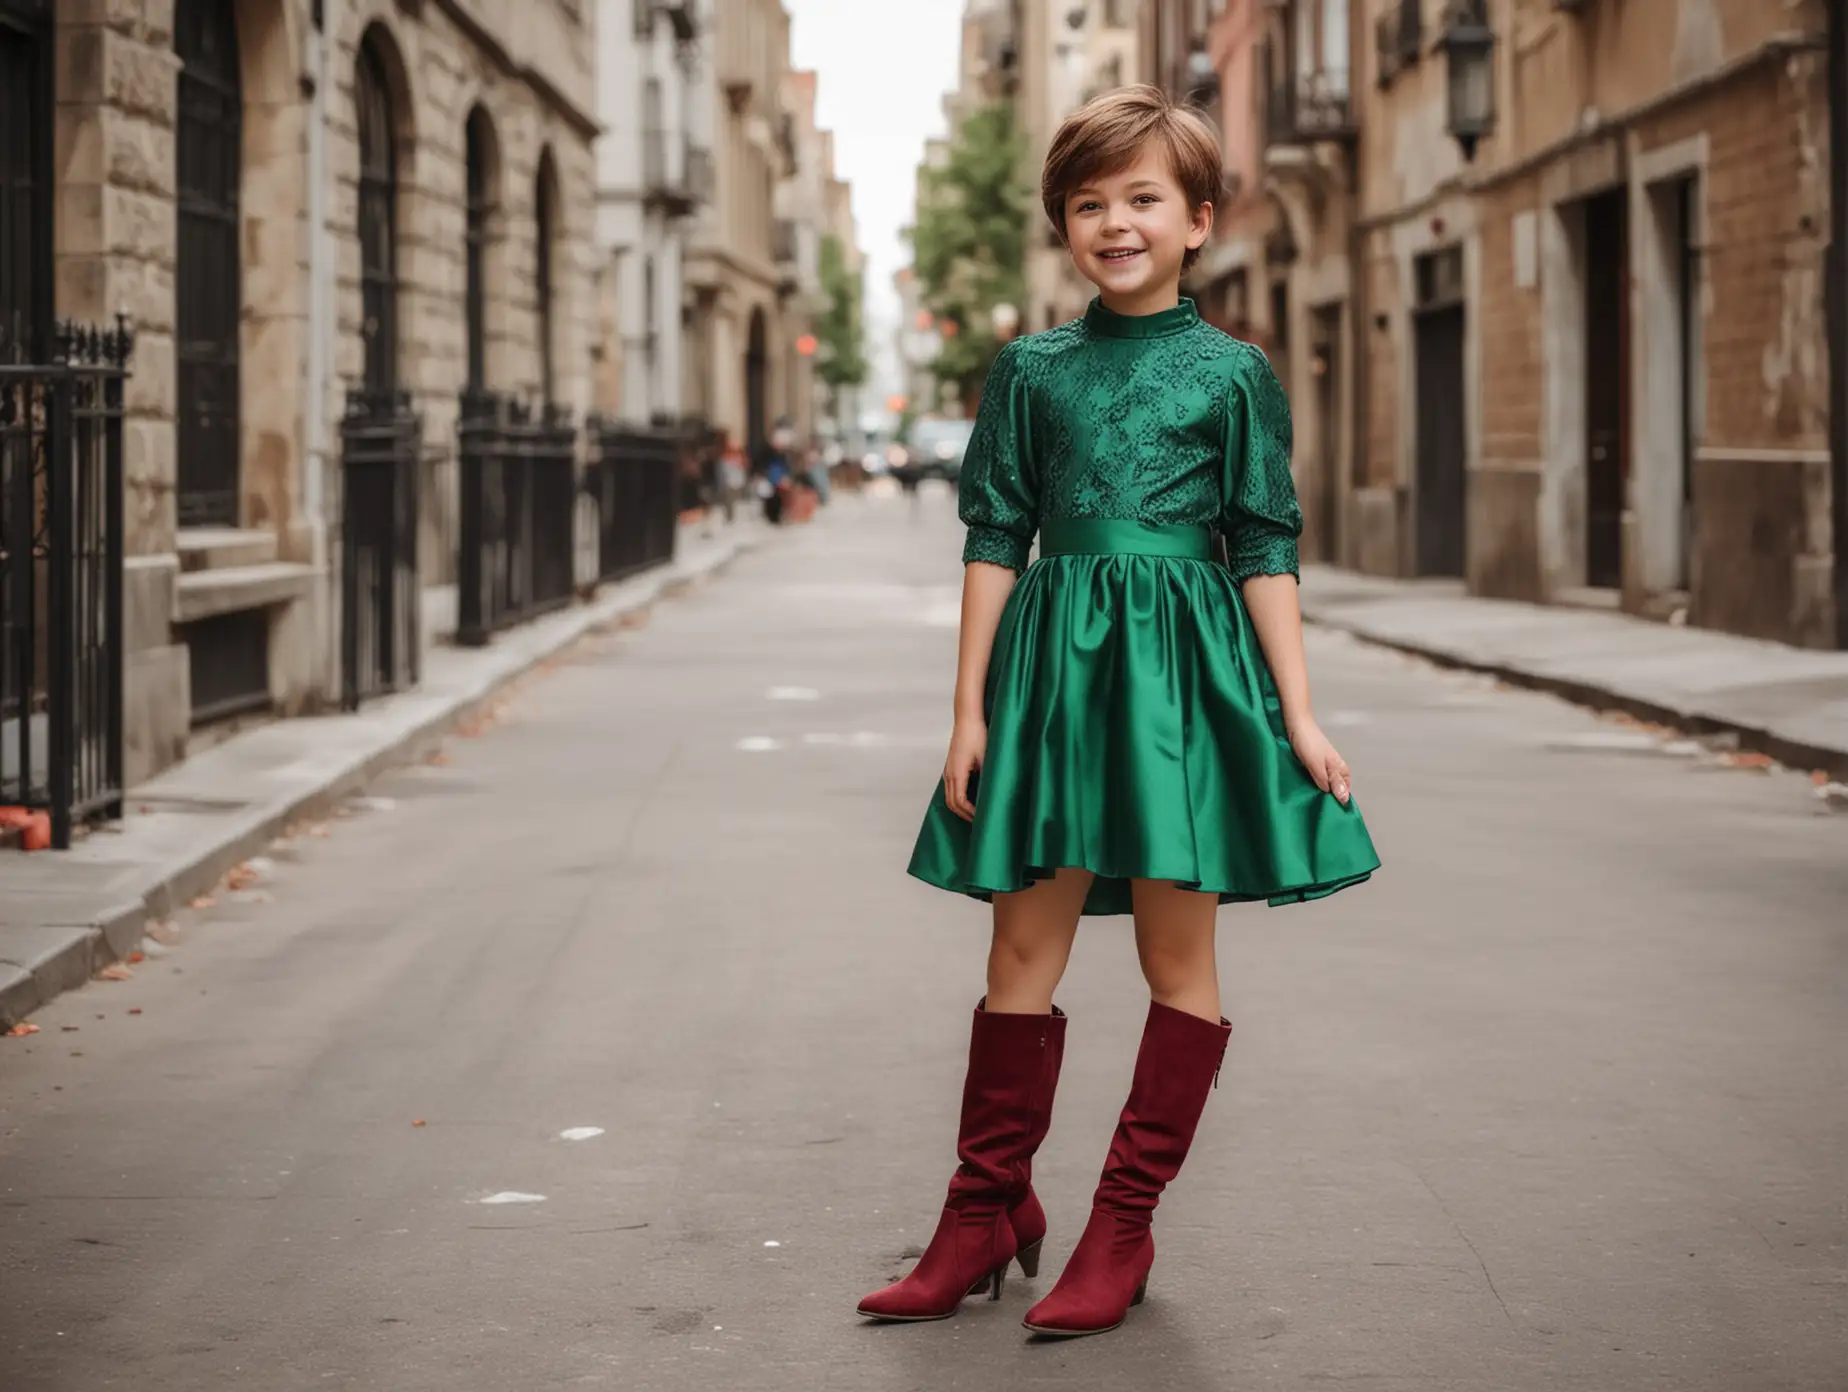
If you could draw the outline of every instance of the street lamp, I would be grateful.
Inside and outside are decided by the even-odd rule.
[[[1005,342],[1011,339],[1017,331],[1020,323],[1020,310],[1012,303],[1003,302],[995,304],[991,311],[991,321],[998,339]]]
[[[1449,24],[1440,42],[1447,59],[1448,130],[1460,147],[1466,161],[1472,160],[1479,140],[1493,131],[1495,120],[1494,89],[1492,56],[1495,37],[1479,2],[1453,8]]]

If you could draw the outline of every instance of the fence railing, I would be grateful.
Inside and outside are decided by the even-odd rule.
[[[495,394],[472,392],[463,396],[459,418],[460,544],[458,558],[457,643],[484,645],[495,632],[570,603],[573,596],[574,523],[578,489],[577,430],[568,416],[548,407],[536,420],[525,404]]]
[[[123,704],[124,386],[134,341],[121,320],[110,330],[59,324],[47,355],[0,325],[0,803],[48,811],[54,848],[68,848],[76,822],[120,816],[124,775]]]
[[[590,427],[591,461],[584,484],[596,503],[598,522],[598,570],[601,581],[619,579],[657,565],[670,563],[674,557],[682,454],[688,443],[684,432],[674,429],[644,429],[593,418]]]
[[[349,391],[341,427],[342,467],[342,698],[345,709],[355,709],[366,699],[410,687],[418,681],[421,667],[420,586],[417,558],[419,480],[422,424],[406,392]]]

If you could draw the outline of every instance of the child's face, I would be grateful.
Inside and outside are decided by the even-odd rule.
[[[1187,252],[1203,245],[1212,225],[1212,205],[1191,206],[1160,148],[1146,148],[1133,163],[1075,191],[1066,198],[1066,236],[1076,269],[1097,288],[1108,307],[1129,314],[1157,312],[1176,303],[1182,264]]]

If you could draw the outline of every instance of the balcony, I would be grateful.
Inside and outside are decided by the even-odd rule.
[[[1400,73],[1415,66],[1420,61],[1423,45],[1423,8],[1421,0],[1398,0],[1376,19],[1376,46],[1378,85],[1382,88],[1388,87]]]
[[[645,205],[659,210],[672,217],[683,217],[691,214],[712,196],[712,161],[710,153],[679,134],[660,130],[649,130],[644,133],[643,146],[642,190]]]
[[[1306,145],[1324,142],[1344,143],[1354,139],[1356,129],[1346,70],[1326,69],[1289,75],[1273,81],[1267,97],[1267,143],[1272,147]]]
[[[798,222],[791,218],[776,218],[771,227],[771,255],[777,271],[778,293],[785,295],[793,294],[801,288],[800,239]]]

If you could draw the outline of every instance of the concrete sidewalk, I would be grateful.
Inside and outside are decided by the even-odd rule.
[[[353,794],[383,770],[421,757],[510,682],[589,634],[717,572],[770,535],[760,522],[741,520],[729,526],[682,526],[674,564],[604,588],[596,597],[500,635],[482,649],[429,643],[418,689],[366,703],[358,712],[277,721],[235,736],[129,791],[127,818],[84,837],[67,852],[0,851],[0,1031],[137,949],[147,924],[210,888],[240,862],[262,851],[286,825]],[[426,636],[454,628],[441,612],[426,612]],[[427,609],[441,611],[446,596],[432,591]]]
[[[1828,770],[1836,779],[1848,779],[1848,653],[1807,650],[1690,627],[1678,627],[1621,614],[1484,599],[1465,595],[1457,582],[1384,580],[1321,567],[1305,567],[1301,599],[1308,620],[1448,665],[1494,674],[1511,684],[1549,691],[1585,705],[1619,709],[1693,733],[1734,732],[1742,744],[1798,768]]]

